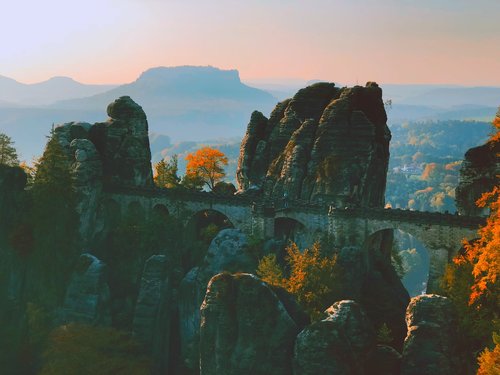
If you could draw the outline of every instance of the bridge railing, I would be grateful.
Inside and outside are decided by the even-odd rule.
[[[173,199],[177,199],[197,201],[208,201],[239,205],[249,205],[255,200],[249,197],[236,195],[224,195],[211,192],[189,190],[180,188],[178,189],[172,189],[153,187],[141,187],[117,185],[107,185],[103,188],[106,193],[113,194],[134,195],[148,197],[168,197]]]
[[[462,215],[436,212],[418,211],[399,209],[369,208],[340,208],[330,207],[329,214],[336,216],[348,218],[357,218],[383,220],[394,221],[401,221],[412,222],[422,224],[432,224],[457,226],[475,229],[486,223],[486,219],[482,217],[460,216]]]
[[[338,208],[323,202],[314,202],[297,199],[292,200],[282,199],[273,199],[261,196],[230,195],[225,195],[202,191],[195,191],[184,189],[170,189],[154,187],[139,187],[108,184],[104,186],[104,192],[112,194],[134,195],[148,197],[168,197],[172,199],[176,199],[226,204],[230,205],[251,206],[254,212],[263,212],[269,216],[273,216],[277,212],[295,212],[333,215],[343,218],[354,218],[412,222],[419,223],[457,226],[475,229],[486,223],[486,219],[482,217],[461,216],[455,214],[397,209],[371,208]]]

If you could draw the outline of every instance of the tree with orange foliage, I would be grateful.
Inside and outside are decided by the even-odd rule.
[[[479,238],[473,241],[464,243],[464,251],[458,255],[448,267],[443,279],[443,288],[446,294],[455,304],[459,312],[461,332],[465,335],[470,351],[475,353],[486,346],[492,345],[491,339],[493,332],[500,332],[500,188],[498,184],[492,191],[484,193],[476,203],[480,207],[488,207],[490,212],[486,225],[478,230]],[[498,131],[492,135],[489,142],[500,142],[500,137],[500,110],[493,124]],[[487,361],[491,352],[485,351],[483,361]],[[494,353],[498,353],[498,349],[495,349]]]
[[[212,191],[216,183],[221,181],[225,176],[224,168],[228,163],[227,157],[219,150],[206,146],[193,153],[191,153],[186,156],[187,163],[186,170],[186,177],[191,180],[200,180]]]
[[[316,242],[309,248],[301,251],[295,243],[291,243],[286,249],[287,253],[285,260],[288,266],[286,271],[277,263],[276,256],[272,254],[266,256],[261,259],[256,273],[262,280],[272,285],[284,288],[296,297],[297,301],[310,315],[313,320],[318,320],[322,315],[325,309],[338,299],[341,288],[340,283],[340,269],[337,263],[337,259],[336,255],[330,256],[321,255],[320,244]]]
[[[472,265],[472,274],[474,278],[474,283],[471,288],[470,304],[480,304],[488,301],[499,304],[500,300],[500,195],[500,187],[496,186],[491,192],[484,193],[477,202],[478,207],[484,207],[488,206],[490,209],[490,215],[485,226],[479,229],[478,234],[481,236],[475,241],[465,243],[465,254],[455,259],[456,263],[467,262]]]

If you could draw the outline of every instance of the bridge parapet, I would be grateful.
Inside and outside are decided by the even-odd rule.
[[[329,211],[329,215],[345,219],[356,218],[360,218],[376,220],[397,221],[404,221],[419,224],[456,226],[458,227],[476,229],[480,226],[486,224],[486,219],[482,217],[464,216],[445,213],[406,210],[398,209],[368,208],[350,208],[342,209],[330,207]]]
[[[135,195],[145,197],[167,197],[171,199],[175,199],[205,202],[209,201],[213,202],[249,206],[256,200],[249,197],[234,195],[222,195],[211,192],[199,191],[194,191],[182,189],[172,189],[153,187],[137,187],[129,186],[109,185],[104,187],[104,192],[114,194]]]

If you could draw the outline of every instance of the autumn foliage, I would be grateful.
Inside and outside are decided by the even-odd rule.
[[[481,198],[477,201],[477,206],[482,207],[489,206],[491,211],[490,215],[485,226],[478,231],[479,239],[475,241],[465,243],[465,253],[461,256],[455,258],[454,262],[458,264],[466,262],[472,264],[472,273],[474,280],[471,290],[469,304],[481,303],[487,300],[496,301],[500,298],[499,291],[500,261],[500,187],[496,186],[493,191],[483,194]]]
[[[325,309],[338,299],[337,297],[340,289],[339,282],[339,269],[336,256],[322,256],[319,243],[313,244],[311,248],[301,251],[295,243],[291,243],[286,249],[287,255],[285,259],[287,266],[284,270],[278,263],[274,254],[263,257],[259,264],[257,271],[257,275],[263,280],[274,286],[282,287],[295,296],[298,302],[311,316],[313,320],[317,319],[321,316]]]
[[[211,190],[213,190],[214,186],[225,177],[224,167],[228,164],[228,159],[222,152],[216,149],[206,146],[193,153],[188,154],[186,158],[187,162],[186,171],[186,177],[189,179],[194,180],[198,179]]]
[[[480,207],[487,207],[491,210],[485,226],[478,230],[478,238],[473,241],[465,241],[463,250],[447,268],[443,281],[443,287],[445,292],[454,302],[459,312],[460,318],[460,327],[472,352],[476,353],[481,349],[492,344],[491,340],[492,334],[500,332],[500,208],[500,188],[498,184],[492,191],[484,193],[476,203]],[[477,374],[498,374],[498,359],[499,351],[498,342],[495,342],[496,346],[492,351],[485,349],[479,358],[480,368]],[[497,130],[496,134],[492,135],[490,142],[500,142],[500,119],[497,114],[494,124]]]

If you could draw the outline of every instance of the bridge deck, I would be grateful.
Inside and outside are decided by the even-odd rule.
[[[320,215],[328,215],[345,219],[365,219],[407,222],[434,225],[444,225],[474,229],[486,223],[486,218],[482,217],[463,216],[455,214],[397,209],[371,208],[336,208],[325,203],[313,202],[298,200],[291,200],[286,203],[287,207],[285,209],[283,200],[272,200],[257,196],[225,195],[216,194],[212,192],[192,191],[181,189],[165,189],[153,187],[109,186],[105,186],[104,191],[110,194],[134,195],[144,197],[167,197],[173,199],[202,202],[218,203],[236,206],[248,206],[252,205],[258,210],[278,212],[301,212],[314,213]]]

